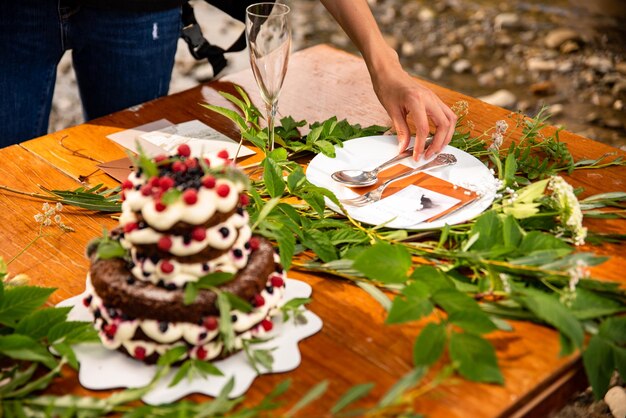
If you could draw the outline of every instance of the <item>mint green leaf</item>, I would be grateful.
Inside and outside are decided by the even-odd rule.
[[[361,252],[356,258],[353,264],[353,268],[362,273],[368,278],[386,283],[403,283],[407,278],[408,271],[412,264],[411,257],[406,248],[398,245],[393,245],[381,242],[374,245]]]
[[[187,360],[180,366],[172,379],[167,387],[174,387],[184,379],[186,378],[189,380],[193,379],[192,372],[192,365],[191,360]]]
[[[198,360],[193,359],[192,362],[194,368],[199,372],[201,376],[206,377],[211,375],[216,376],[222,376],[224,375],[222,371],[210,362]]]
[[[600,326],[599,331],[599,335],[608,340],[618,345],[626,345],[626,316],[620,316],[606,319]]]
[[[406,374],[389,389],[381,399],[378,404],[379,407],[386,407],[396,403],[401,396],[407,391],[416,386],[426,373],[427,369],[426,367],[416,367]]]
[[[331,158],[334,158],[336,154],[334,145],[330,142],[326,140],[320,140],[322,139],[315,141],[315,146],[320,150],[322,154]]]
[[[481,312],[478,303],[468,295],[454,289],[440,289],[433,294],[432,298],[434,302],[449,314],[460,311],[468,311]]]
[[[252,311],[253,308],[251,304],[232,293],[228,292],[222,292],[227,298],[232,308],[240,311],[246,313]]]
[[[187,348],[184,346],[177,346],[168,350],[163,354],[159,358],[157,361],[157,365],[161,367],[165,366],[169,366],[178,361],[182,359],[187,353]]]
[[[496,325],[492,322],[488,316],[481,311],[477,311],[472,309],[473,310],[461,310],[452,312],[448,318],[449,322],[459,327],[469,333],[479,335],[491,332],[497,329]]]
[[[167,205],[170,205],[174,203],[179,200],[179,199],[182,195],[182,191],[177,188],[171,188],[164,193],[161,198],[162,202]]]
[[[331,409],[331,414],[336,414],[354,402],[368,395],[376,384],[370,382],[368,383],[360,384],[352,387],[345,392],[342,396],[335,404]]]
[[[615,367],[618,371],[622,379],[626,378],[626,348],[624,348],[613,346],[614,361]]]
[[[460,374],[469,380],[480,382],[504,384],[504,379],[498,367],[497,360],[493,346],[485,339],[476,335],[465,333],[459,333],[453,332],[450,338],[449,347],[449,352],[452,360],[458,363],[458,369]]]
[[[608,389],[610,381],[614,368],[614,358],[611,345],[604,339],[597,335],[592,337],[586,349],[583,354],[583,361],[586,373],[593,390],[594,395],[596,399],[602,399]]]
[[[402,323],[419,319],[430,314],[435,306],[426,298],[407,298],[400,295],[393,300],[391,308],[386,319],[385,323],[389,324]]]
[[[106,260],[114,258],[122,258],[126,256],[127,252],[122,246],[119,241],[116,241],[107,239],[99,242],[97,246],[97,258],[100,259]]]
[[[504,181],[505,185],[510,186],[514,184],[515,178],[515,174],[517,170],[517,164],[516,157],[514,153],[509,153],[505,161],[504,172]]]
[[[226,283],[232,280],[235,276],[231,273],[223,272],[214,272],[203,276],[198,279],[197,286],[200,288],[209,288],[218,286]]]
[[[94,341],[97,339],[95,330],[91,322],[73,321],[67,321],[58,323],[50,328],[47,333],[48,343],[51,344],[63,342],[67,344]]]
[[[264,170],[263,175],[263,179],[265,183],[267,190],[269,194],[272,198],[281,197],[285,190],[285,183],[283,179],[282,173],[282,169],[272,158],[267,158],[263,160],[262,166]]]
[[[40,344],[35,340],[27,336],[16,334],[0,336],[0,353],[8,357],[18,360],[22,360],[40,362],[50,369],[56,368],[57,362],[47,349],[47,348]]]
[[[430,290],[430,293],[433,293],[440,289],[454,289],[455,287],[454,282],[443,272],[431,266],[418,266],[413,272],[410,277],[413,280],[426,284]]]
[[[193,303],[196,299],[198,294],[198,288],[197,283],[193,282],[189,282],[185,285],[184,289],[183,302],[185,305],[189,305]]]
[[[513,248],[518,246],[522,240],[524,235],[524,231],[519,225],[517,221],[513,216],[509,215],[504,218],[503,223],[503,240],[505,247],[511,247]]]
[[[61,357],[65,357],[67,360],[67,362],[74,370],[79,371],[79,363],[75,353],[71,345],[66,343],[60,343],[56,344],[53,344],[52,347]]]
[[[614,300],[609,298],[603,297],[596,293],[585,289],[579,286],[576,290],[576,296],[569,307],[570,310],[578,320],[586,320],[604,317],[625,311],[626,307]],[[626,337],[626,329],[624,329],[624,334]]]
[[[429,366],[435,363],[441,356],[444,350],[447,337],[445,325],[441,323],[436,324],[431,322],[426,325],[417,337],[413,347],[413,359],[415,366]]]
[[[518,251],[523,254],[530,254],[542,250],[569,250],[569,252],[573,251],[568,244],[553,235],[539,231],[529,231],[523,238]]]
[[[326,391],[329,383],[326,380],[321,382],[308,391],[284,416],[287,418],[291,417],[303,408],[323,395]]]
[[[46,308],[38,310],[26,316],[20,321],[15,329],[15,333],[29,336],[34,339],[38,340],[46,336],[50,328],[58,323],[65,321],[69,312],[73,308],[69,307],[61,307],[59,308]]]
[[[558,300],[539,291],[530,289],[524,289],[520,291],[526,295],[520,298],[524,305],[540,319],[553,326],[572,340],[576,347],[582,347],[583,339],[583,329],[572,313],[567,310]]]
[[[287,185],[289,190],[292,194],[300,187],[304,184],[306,179],[305,174],[303,168],[298,164],[293,171],[289,175],[287,179]]]
[[[231,307],[229,299],[222,291],[217,294],[217,305],[220,313],[219,328],[219,333],[222,338],[226,352],[232,352],[234,345],[235,333],[232,326],[231,313]]]
[[[54,292],[55,288],[48,288],[29,286],[19,286],[5,289],[2,299],[0,299],[0,324],[11,327],[15,326],[18,321],[24,317],[30,314],[45,303],[49,296]]]
[[[324,262],[329,262],[338,259],[338,256],[335,248],[332,244],[329,237],[324,233],[318,230],[303,230],[302,243],[305,247],[309,248]]]
[[[479,251],[491,250],[492,248],[500,246],[503,242],[502,235],[502,223],[499,217],[495,211],[491,210],[484,213],[476,219],[475,224],[473,225],[469,236],[479,234],[479,236],[471,247],[472,250]]]

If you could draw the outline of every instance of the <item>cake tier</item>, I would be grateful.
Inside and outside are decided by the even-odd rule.
[[[117,349],[147,363],[154,363],[159,356],[171,348],[182,345],[187,346],[187,357],[208,360],[224,357],[233,353],[225,351],[218,331],[220,314],[215,303],[216,297],[214,291],[200,290],[195,301],[187,306],[183,302],[184,289],[169,289],[133,279],[122,259],[95,260],[90,273],[90,283],[85,303],[94,315],[95,323],[104,346],[111,349]],[[244,340],[263,337],[272,327],[271,317],[282,303],[285,279],[281,268],[270,244],[259,238],[259,247],[251,255],[249,264],[230,281],[218,287],[222,291],[232,293],[245,300],[251,301],[254,307],[249,313],[233,310],[229,313],[235,334],[234,351],[241,350]]]

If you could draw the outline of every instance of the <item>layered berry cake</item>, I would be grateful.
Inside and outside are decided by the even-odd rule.
[[[105,347],[118,350],[147,363],[153,363],[166,351],[176,346],[186,346],[187,358],[206,360],[224,358],[241,349],[246,339],[261,338],[273,328],[272,317],[282,302],[285,286],[284,272],[270,243],[260,237],[252,236],[246,206],[249,198],[245,192],[247,178],[233,165],[225,151],[198,159],[190,156],[189,147],[182,145],[175,156],[160,156],[150,160],[144,157],[122,185],[122,211],[117,228],[109,234],[108,247],[116,245],[122,256],[103,255],[95,245],[91,247],[90,278],[84,303],[93,314],[96,328]],[[220,293],[248,302],[243,308],[220,312],[217,298]],[[218,271],[228,279],[213,287],[196,285]],[[184,300],[187,286],[197,287],[191,300]],[[220,321],[229,322],[229,327],[221,326]]]

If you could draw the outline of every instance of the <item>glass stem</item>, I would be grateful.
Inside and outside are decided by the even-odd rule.
[[[268,152],[274,151],[274,134],[275,118],[277,111],[277,101],[275,101],[270,104],[266,104],[267,117],[268,127]]]

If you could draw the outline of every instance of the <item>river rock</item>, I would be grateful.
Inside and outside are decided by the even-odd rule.
[[[626,74],[626,61],[624,62],[620,62],[615,65],[615,70],[622,74]]]
[[[529,88],[532,94],[538,96],[546,96],[554,94],[555,86],[551,81],[542,81],[544,82],[533,83]]]
[[[509,108],[514,106],[517,100],[517,98],[513,93],[508,90],[504,89],[500,89],[490,95],[479,97],[479,99],[487,103],[497,106]]]
[[[595,55],[585,59],[585,65],[601,73],[605,73],[611,70],[613,66],[612,61],[608,58]]]
[[[618,111],[622,111],[624,108],[624,102],[621,100],[619,99],[615,101],[613,105],[613,108]]]
[[[562,61],[557,64],[557,66],[556,71],[560,73],[567,73],[571,71],[574,67],[574,63],[571,61]]]
[[[571,41],[565,41],[560,47],[560,51],[564,54],[569,54],[577,51],[581,48],[580,47],[577,42]]]
[[[549,48],[556,49],[560,47],[564,43],[567,41],[581,40],[579,34],[575,31],[571,29],[567,28],[558,28],[549,32],[546,36],[544,40],[545,45]]]
[[[601,124],[605,127],[612,129],[620,129],[624,126],[623,122],[619,119],[615,118],[611,118],[607,119],[604,119]],[[622,416],[626,417],[626,415],[623,414]]]
[[[558,103],[551,105],[547,110],[548,114],[549,114],[553,117],[557,116],[563,113],[564,109],[563,105],[559,103]]]
[[[622,93],[626,92],[626,81],[622,80],[614,84],[611,91],[614,96],[618,96]]]
[[[452,66],[453,70],[457,73],[461,73],[468,72],[471,68],[471,64],[468,60],[464,59],[460,59],[462,60],[455,61],[453,65]]]
[[[613,102],[613,98],[609,95],[601,94],[594,92],[592,95],[591,100],[592,104],[602,107],[608,107],[612,106]]]
[[[438,80],[443,76],[444,70],[441,66],[437,66],[432,70],[430,75],[433,80]]]
[[[520,26],[520,18],[517,14],[513,13],[499,13],[494,19],[494,29],[497,31],[504,29],[516,28]]]
[[[527,60],[527,67],[529,71],[540,71],[538,72],[547,71],[554,71],[557,67],[556,62],[551,60],[544,60],[538,57],[534,57]]]
[[[485,72],[487,73],[480,74],[477,78],[479,85],[489,87],[495,86],[496,82],[496,78],[492,72]]]
[[[423,8],[419,11],[417,16],[419,21],[424,22],[433,21],[436,17],[436,13],[431,9],[427,7],[426,7],[424,8]]]
[[[406,41],[402,43],[401,52],[403,56],[407,57],[411,57],[415,55],[416,54],[416,50],[415,45],[411,42]]]

